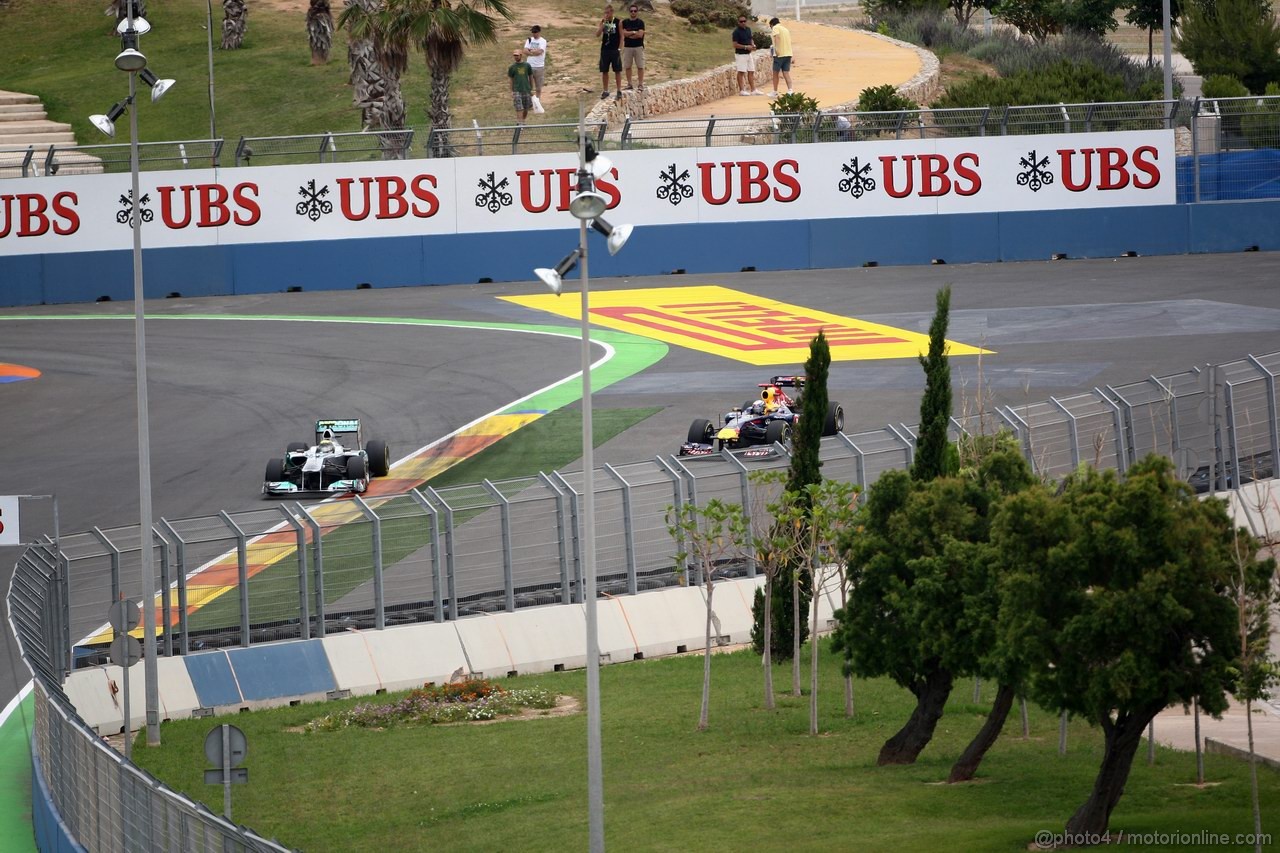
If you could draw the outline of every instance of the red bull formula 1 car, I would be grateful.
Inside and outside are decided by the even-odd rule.
[[[800,396],[805,380],[804,376],[775,376],[758,386],[762,389],[759,399],[745,401],[742,406],[725,413],[719,426],[707,419],[696,419],[691,424],[686,442],[680,448],[679,455],[708,455],[720,450],[762,445],[770,446],[777,442],[788,444],[800,416]],[[840,403],[830,402],[825,418],[822,435],[834,435],[844,429],[844,412]],[[795,397],[790,396],[787,389],[795,389]]]
[[[268,460],[262,492],[268,497],[331,496],[346,494],[360,494],[366,492],[372,476],[386,476],[390,466],[389,448],[384,441],[372,440],[366,444],[363,440],[359,419],[320,419],[315,424],[316,444],[309,446],[302,441],[288,443],[284,456]]]

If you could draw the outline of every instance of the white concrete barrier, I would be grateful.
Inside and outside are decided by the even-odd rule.
[[[704,648],[706,609],[702,590],[683,586],[614,599],[621,609],[634,642],[635,652],[647,658],[667,655]]]
[[[453,622],[401,626],[378,631],[350,631],[325,637],[322,642],[338,689],[350,691],[354,695],[365,695],[383,690],[394,691],[420,687],[428,681],[444,684],[460,668],[466,673],[470,668]]]
[[[469,660],[488,676],[516,673],[535,673],[586,667],[585,608],[581,605],[553,605],[521,609],[510,613],[489,614],[457,622],[458,631]],[[495,643],[491,635],[495,633],[502,643]],[[473,649],[472,644],[477,638],[479,643]]]
[[[718,625],[714,632],[722,639],[721,643],[737,644],[750,643],[753,620],[751,610],[756,589],[763,587],[764,577],[737,579],[717,583],[712,599],[713,609]],[[705,602],[705,589],[703,595]]]
[[[100,735],[114,735],[124,730],[124,685],[123,670],[114,664],[73,671],[64,682],[63,689],[83,720]],[[188,718],[200,704],[183,659],[179,657],[157,659],[158,694],[161,720]],[[131,731],[146,725],[144,666],[137,664],[130,670],[129,691]]]

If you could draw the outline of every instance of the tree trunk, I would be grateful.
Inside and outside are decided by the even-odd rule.
[[[810,734],[815,736],[819,733],[818,720],[818,704],[817,706],[819,665],[817,631],[818,627],[818,613],[820,597],[816,593],[812,598],[812,611],[810,636],[811,656],[810,679]],[[817,588],[817,579],[815,575],[815,593]]]
[[[1261,853],[1262,847],[1262,831],[1257,774],[1257,756],[1255,750],[1253,729],[1251,700],[1247,699],[1245,705],[1248,741],[1251,784],[1251,798],[1254,827],[1255,849],[1256,853]]]
[[[948,670],[938,667],[926,678],[915,685],[913,691],[917,698],[917,705],[907,723],[882,746],[877,762],[879,766],[890,764],[912,764],[931,739],[953,685],[953,674]]]
[[[244,0],[223,0],[224,18],[222,33],[221,48],[226,51],[241,48],[247,26],[247,8]]]
[[[946,782],[954,783],[972,780],[985,754],[996,741],[1001,733],[1015,698],[1015,690],[1013,686],[1001,683],[998,688],[992,708],[979,731],[953,766]]]
[[[793,648],[792,665],[792,695],[798,697],[802,695],[800,678],[801,620],[799,590],[799,568],[793,568],[792,573]]]
[[[1100,836],[1106,833],[1110,815],[1122,795],[1138,747],[1148,724],[1161,709],[1157,707],[1144,709],[1122,717],[1113,723],[1108,717],[1101,720],[1104,733],[1104,756],[1090,796],[1077,810],[1066,824],[1066,833],[1073,835]]]
[[[844,693],[845,703],[845,718],[852,718],[854,714],[854,691],[852,674],[846,672],[844,676],[845,689]],[[841,610],[848,607],[848,573],[842,570],[840,583],[841,589]]]
[[[1153,67],[1153,40],[1154,28],[1149,28],[1148,33],[1148,60],[1147,64],[1148,68]]]
[[[771,648],[772,638],[772,575],[766,575],[765,584],[764,607],[762,616],[763,624],[763,658],[764,680],[764,705],[766,709],[773,710],[775,706]]]
[[[704,661],[701,706],[698,727],[698,731],[706,731],[709,725],[709,696],[711,676],[712,636],[712,620],[713,614],[712,603],[713,589],[711,567],[707,567],[707,595]]]
[[[330,5],[330,0],[311,0],[306,17],[306,26],[311,53],[311,65],[323,65],[328,63],[332,44],[333,21]]]

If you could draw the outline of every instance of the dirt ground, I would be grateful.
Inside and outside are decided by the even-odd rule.
[[[862,89],[887,83],[897,86],[909,80],[921,70],[921,61],[914,51],[899,47],[865,32],[785,19],[782,24],[790,30],[794,55],[791,74],[794,89],[816,99],[821,109],[857,101]],[[732,96],[718,101],[663,115],[663,119],[715,115],[763,115],[768,113],[767,98]],[[767,93],[773,88],[770,74],[765,80],[757,79],[757,88]],[[779,84],[785,88],[785,83],[779,77]]]

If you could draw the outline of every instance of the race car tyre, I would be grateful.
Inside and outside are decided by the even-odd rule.
[[[287,453],[304,452],[308,449],[308,445],[305,442],[297,441],[287,443],[286,451]]]
[[[363,457],[353,455],[347,458],[346,463],[346,478],[350,480],[360,480],[365,479],[367,471],[366,461]]]
[[[382,477],[388,474],[390,466],[389,450],[386,442],[377,440],[370,440],[365,447],[368,458],[368,469],[372,476]]]
[[[705,419],[695,419],[691,424],[688,435],[688,442],[693,443],[711,443],[714,434],[712,425],[710,421]]]
[[[787,444],[790,439],[791,431],[791,425],[785,421],[781,420],[772,420],[766,425],[765,436],[766,442],[770,445],[777,443]]]
[[[824,422],[823,435],[830,436],[843,431],[844,425],[844,414],[842,406],[837,403],[833,402],[829,404],[827,415]]]
[[[268,482],[279,482],[285,480],[284,471],[284,463],[282,459],[278,458],[273,458],[268,461],[264,478]]]

